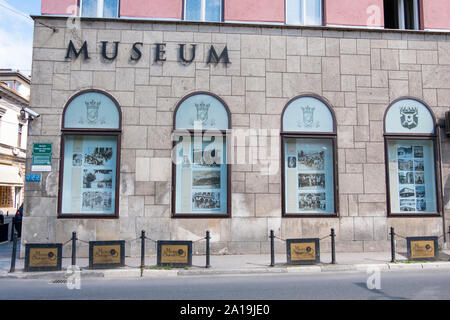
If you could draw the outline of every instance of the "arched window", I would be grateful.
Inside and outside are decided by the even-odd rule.
[[[284,109],[282,116],[281,134],[282,138],[282,161],[283,165],[282,172],[283,199],[282,208],[284,217],[301,216],[337,216],[337,207],[336,144],[336,130],[335,119],[333,111],[321,98],[311,95],[302,95],[291,100]]]
[[[118,217],[118,204],[120,156],[121,116],[121,110],[116,100],[108,94],[97,90],[88,90],[79,93],[72,97],[66,105],[63,112],[62,127],[60,169],[60,180],[58,214],[60,218],[83,217],[81,218]]]
[[[435,118],[429,107],[419,100],[412,98],[402,98],[393,102],[386,111],[384,121],[385,154],[387,158],[386,165],[386,173],[388,181],[388,214],[394,216],[439,215],[438,194],[438,188],[436,132]]]
[[[174,139],[173,184],[174,188],[172,210],[173,217],[230,217],[230,171],[227,162],[227,132],[230,127],[230,113],[224,102],[219,98],[209,93],[197,92],[182,99],[175,110],[174,123]]]

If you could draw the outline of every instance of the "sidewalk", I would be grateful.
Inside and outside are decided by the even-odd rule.
[[[445,268],[450,270],[450,250],[443,250],[440,255],[440,261],[432,262],[407,262],[404,254],[396,253],[397,263],[390,263],[391,257],[390,252],[336,253],[336,265],[331,265],[331,254],[326,252],[321,254],[321,263],[316,265],[286,266],[286,254],[275,254],[275,266],[270,268],[270,254],[260,255],[211,255],[210,260],[211,268],[205,268],[206,256],[193,256],[192,268],[173,268],[169,269],[156,267],[156,256],[147,256],[145,260],[146,266],[142,276],[151,277],[214,275],[277,273],[306,273],[329,272],[366,272],[369,267],[376,267],[383,271],[400,270],[411,270]],[[9,273],[12,246],[12,242],[0,244],[0,278],[29,279],[66,279],[66,271],[71,262],[71,258],[63,258],[62,271],[56,272],[23,272],[24,266],[24,259],[16,259],[16,272]],[[95,277],[115,278],[120,277],[141,277],[140,262],[140,257],[127,257],[125,261],[126,266],[122,268],[103,270],[88,270],[89,260],[86,258],[77,258],[77,264],[81,270],[82,278]]]

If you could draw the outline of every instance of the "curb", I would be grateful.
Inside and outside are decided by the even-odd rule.
[[[290,266],[268,267],[249,269],[205,269],[183,270],[162,270],[144,269],[142,277],[166,277],[189,276],[234,275],[263,274],[287,274],[349,272],[367,272],[371,267],[385,271],[429,270],[450,269],[450,262],[429,262],[427,263],[392,263],[370,264],[338,265],[320,265],[298,266]],[[97,270],[81,269],[81,278],[141,278],[141,271],[139,268],[125,268],[121,269],[113,269]],[[67,275],[66,271],[47,272],[27,272],[19,271],[12,273],[2,270],[0,273],[0,279],[30,279],[59,280],[66,279]]]

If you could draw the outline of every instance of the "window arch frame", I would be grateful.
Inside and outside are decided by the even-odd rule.
[[[122,111],[119,103],[110,93],[97,89],[87,89],[78,92],[71,96],[64,106],[62,114],[61,125],[59,172],[58,192],[57,215],[57,219],[72,219],[76,218],[89,219],[118,219],[119,217],[120,180],[120,172],[122,125]],[[115,194],[114,206],[114,214],[108,213],[87,214],[79,213],[63,213],[62,211],[64,176],[65,144],[68,135],[91,136],[112,136],[117,138],[116,170],[115,177],[116,181],[114,190]],[[119,119],[118,128],[67,128],[65,125],[66,112],[68,108],[75,99],[87,93],[98,93],[104,95],[112,101],[118,112]]]
[[[330,103],[322,97],[313,93],[307,93],[298,95],[288,101],[284,107],[281,114],[280,133],[281,155],[281,184],[282,218],[339,218],[339,194],[338,171],[337,133],[337,125],[335,112]],[[290,213],[286,212],[286,185],[285,181],[286,175],[285,142],[286,138],[305,139],[329,139],[332,143],[333,167],[333,180],[334,184],[333,188],[334,200],[334,213],[322,213],[318,212],[306,213]],[[284,115],[291,103],[302,98],[312,98],[316,99],[325,105],[330,112],[333,123],[333,132],[319,132],[297,131],[284,131]]]
[[[172,157],[173,157],[177,147],[177,136],[188,133],[192,138],[196,132],[198,135],[198,131],[191,129],[177,128],[176,124],[177,114],[180,108],[185,101],[190,98],[197,95],[207,95],[218,100],[224,108],[227,114],[228,128],[225,130],[208,130],[202,129],[201,134],[203,135],[206,131],[215,132],[219,132],[226,137],[226,163],[227,175],[226,179],[227,187],[227,198],[226,213],[187,213],[183,212],[177,213],[177,204],[176,200],[177,196],[176,191],[177,187],[176,182],[177,165],[175,160],[172,158],[172,174],[171,197],[171,217],[174,218],[207,219],[224,218],[232,218],[232,212],[231,171],[231,165],[229,160],[231,148],[230,145],[230,133],[232,126],[231,112],[227,104],[222,98],[215,94],[207,91],[195,91],[184,96],[177,104],[173,113],[172,136]]]
[[[438,135],[437,130],[439,130],[434,113],[427,103],[418,98],[410,96],[402,96],[392,101],[385,110],[383,118],[383,131],[385,167],[386,191],[386,197],[387,217],[398,218],[404,217],[408,218],[441,217],[442,215],[441,204],[441,177],[440,162],[441,156],[438,141]],[[431,140],[433,143],[433,148],[435,183],[436,212],[424,213],[413,213],[409,214],[395,213],[392,212],[391,203],[391,185],[389,175],[389,161],[388,142],[391,140],[422,140],[427,141]],[[434,127],[434,133],[398,133],[386,131],[386,118],[390,110],[394,105],[403,100],[413,100],[423,105],[427,110],[431,116]]]

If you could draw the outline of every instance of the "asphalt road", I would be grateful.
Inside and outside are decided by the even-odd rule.
[[[332,300],[372,300],[385,299],[404,300],[408,299],[443,300],[450,299],[450,274],[446,271],[399,271],[381,272],[379,282],[372,278],[370,284],[375,285],[379,284],[380,289],[369,290],[366,283],[371,274],[361,273],[331,273],[287,275],[277,274],[250,275],[206,276],[182,276],[171,278],[156,277],[152,278],[128,279],[117,279],[93,278],[81,280],[81,289],[68,289],[66,284],[52,283],[48,280],[20,280],[6,279],[0,280],[0,296],[5,300],[11,299],[40,300],[70,300],[74,299],[93,300],[101,299],[164,300],[280,300],[315,300],[319,299]]]

